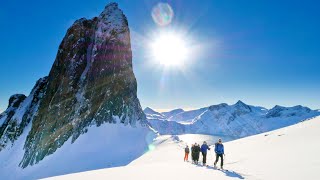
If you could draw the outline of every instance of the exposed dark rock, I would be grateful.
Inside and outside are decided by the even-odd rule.
[[[25,128],[29,123],[31,121],[37,110],[37,108],[46,90],[47,78],[45,77],[38,80],[35,86],[27,99],[25,95],[20,94],[11,96],[9,100],[9,106],[5,112],[2,115],[1,122],[3,119],[3,123],[0,127],[0,151],[9,143],[13,144],[15,140],[23,133]]]
[[[0,117],[0,149],[6,146],[9,142],[13,143],[22,134],[25,127],[32,121],[32,126],[24,145],[25,153],[21,162],[20,166],[24,168],[37,163],[47,156],[53,153],[65,143],[69,138],[74,142],[82,134],[87,132],[89,126],[99,126],[104,123],[119,123],[135,127],[138,122],[143,126],[147,123],[145,115],[142,110],[137,95],[137,84],[132,67],[132,57],[129,28],[127,19],[116,3],[111,3],[105,7],[104,11],[97,17],[90,19],[82,18],[76,21],[68,30],[58,49],[57,55],[48,77],[39,80],[32,92],[27,98],[22,95],[16,95],[10,98],[9,107]]]

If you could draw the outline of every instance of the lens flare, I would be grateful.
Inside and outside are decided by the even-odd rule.
[[[153,151],[155,148],[156,147],[152,144],[151,143],[148,147],[148,151]]]
[[[171,7],[168,3],[159,3],[153,7],[151,14],[154,21],[154,22],[160,26],[165,26],[171,23],[172,20],[174,16],[174,13]]]

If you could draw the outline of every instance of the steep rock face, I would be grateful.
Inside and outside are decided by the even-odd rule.
[[[46,94],[43,98],[36,117],[34,118],[32,128],[27,138],[25,146],[26,151],[21,164],[22,167],[35,164],[41,160],[46,156],[55,152],[57,148],[61,147],[71,136],[74,142],[81,134],[86,132],[88,126],[93,125],[99,126],[103,123],[120,123],[129,124],[135,126],[136,122],[145,123],[145,116],[136,95],[137,87],[136,80],[133,73],[132,66],[132,56],[128,23],[126,18],[115,2],[105,7],[105,9],[99,16],[90,20],[84,19],[77,20],[68,31],[61,44],[58,51],[57,57],[49,74]]]
[[[24,144],[24,153],[20,165],[23,168],[36,164],[49,155],[52,154],[59,148],[70,138],[73,144],[80,135],[87,132],[90,126],[100,126],[104,123],[110,123],[114,124],[119,123],[133,127],[147,125],[146,117],[141,108],[140,103],[137,97],[137,85],[132,66],[132,56],[129,29],[127,19],[116,3],[111,3],[105,7],[104,11],[99,16],[92,19],[87,19],[83,18],[76,21],[68,30],[59,47],[55,61],[48,76],[39,80],[29,96],[27,98],[23,95],[14,95],[10,100],[8,109],[0,115],[0,151],[9,144],[13,144],[16,139],[20,136],[28,124],[32,122],[28,130]]]
[[[0,150],[5,147],[8,141],[8,140],[13,141],[14,141],[16,137],[11,135],[10,131],[11,133],[17,127],[17,123],[16,122],[12,120],[12,118],[15,114],[15,113],[22,102],[25,100],[26,96],[22,94],[14,94],[16,95],[12,95],[9,100],[9,104],[7,110],[1,114],[0,115]]]
[[[30,122],[33,118],[36,112],[40,102],[46,90],[47,81],[47,77],[39,79],[28,97],[24,95],[19,94],[11,96],[9,100],[9,105],[6,111],[1,114],[0,121],[0,152],[4,148],[9,144],[13,144],[16,139],[22,134],[25,128]]]

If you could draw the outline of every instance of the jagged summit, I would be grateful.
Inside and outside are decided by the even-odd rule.
[[[246,113],[252,112],[252,108],[248,105],[239,100],[236,104],[235,104],[232,106],[236,108],[236,114],[238,115]]]
[[[16,95],[12,95],[9,99],[8,108],[11,107],[19,107],[20,103],[27,97],[23,94],[14,94]]]
[[[234,104],[236,105],[240,105],[238,106],[242,105],[240,106],[246,106],[248,104],[246,104],[240,100],[239,100]]]
[[[116,2],[111,2],[105,6],[105,10],[109,10],[111,8],[116,9],[114,8],[118,8],[118,3]]]

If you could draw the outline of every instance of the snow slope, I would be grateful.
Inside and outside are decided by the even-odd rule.
[[[46,157],[36,165],[23,169],[18,166],[23,156],[24,152],[23,148],[25,139],[31,128],[31,124],[29,124],[25,131],[14,144],[12,147],[4,149],[0,154],[0,169],[6,169],[11,171],[1,171],[0,179],[34,179],[78,172],[103,168],[113,167],[126,165],[143,154],[148,151],[148,145],[152,143],[152,142],[156,135],[149,128],[138,125],[136,128],[119,124],[109,124],[105,123],[99,127],[93,126],[89,128],[87,133],[83,134],[73,143],[71,143],[71,138],[64,144],[63,148],[58,149],[54,154]]]
[[[175,179],[256,179],[262,180],[277,179],[288,179],[292,180],[311,179],[317,179],[320,175],[320,158],[317,157],[320,150],[320,142],[318,138],[320,135],[320,116],[313,119],[299,123],[295,125],[269,132],[225,143],[226,158],[224,167],[230,171],[217,170],[212,168],[213,162],[213,153],[209,151],[208,158],[209,167],[196,166],[190,163],[183,162],[183,152],[184,142],[178,141],[176,136],[160,136],[155,143],[156,147],[153,151],[147,153],[127,166],[115,168],[98,170],[79,173],[56,177],[53,179],[148,179],[152,180]]]
[[[228,163],[229,168],[246,175],[249,179],[301,179],[318,179],[320,176],[320,160],[318,152],[320,152],[320,142],[318,138],[320,137],[320,116],[313,119],[299,123],[295,125],[266,133],[234,141],[228,144],[228,149],[230,149],[230,153],[228,153],[229,165]]]

